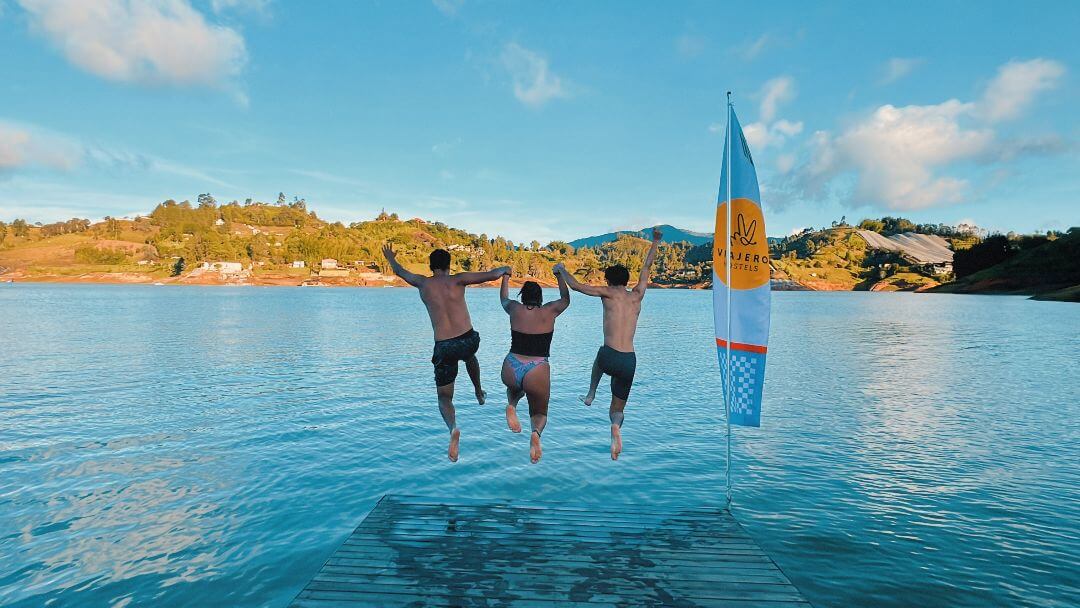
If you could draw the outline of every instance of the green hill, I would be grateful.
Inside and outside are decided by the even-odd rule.
[[[936,288],[932,291],[944,293],[990,293],[1035,295],[1041,299],[1057,299],[1080,301],[1080,230],[1072,229],[1070,233],[1052,240],[1040,236],[1039,244],[1023,248],[1023,240],[1015,238],[1012,244],[1006,240],[1005,249],[1000,254],[1005,260]]]
[[[251,200],[220,205],[209,195],[201,195],[197,204],[167,200],[156,206],[148,215],[127,219],[108,218],[95,224],[81,218],[44,225],[18,220],[0,224],[0,273],[19,278],[61,280],[67,277],[106,275],[125,280],[158,279],[175,275],[178,268],[189,272],[201,263],[238,262],[250,276],[305,277],[325,259],[330,257],[351,271],[386,274],[389,270],[380,249],[385,242],[393,243],[403,264],[414,270],[427,272],[427,256],[435,246],[451,250],[455,270],[473,270],[510,265],[517,279],[532,278],[553,285],[552,266],[561,262],[585,280],[600,281],[604,267],[620,262],[637,274],[650,242],[622,234],[613,241],[579,249],[558,240],[543,247],[538,242],[516,243],[499,236],[480,235],[418,218],[406,220],[385,212],[372,220],[346,224],[321,220],[301,199],[286,204],[283,194],[276,206]],[[653,278],[656,283],[678,286],[698,283],[707,273],[707,264],[686,262],[688,243],[664,244],[660,248]]]

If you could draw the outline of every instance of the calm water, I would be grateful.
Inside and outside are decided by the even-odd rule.
[[[0,284],[0,604],[16,606],[285,606],[383,493],[685,506],[717,505],[723,497],[723,427],[707,292],[649,292],[638,333],[639,372],[627,413],[624,456],[615,464],[608,458],[606,409],[578,404],[601,333],[599,302],[578,296],[559,322],[553,346],[553,399],[542,464],[528,465],[528,436],[506,432],[499,397],[482,407],[461,399],[462,458],[455,466],[445,459],[446,433],[435,403],[430,364],[430,330],[415,292],[392,289],[223,288]],[[788,292],[776,294],[763,429],[736,429],[734,513],[817,607],[850,606],[1067,606],[1080,596],[1080,306],[1003,297]],[[499,395],[498,365],[509,343],[508,323],[493,289],[469,292],[489,394]]]

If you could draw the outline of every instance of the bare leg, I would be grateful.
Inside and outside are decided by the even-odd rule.
[[[456,424],[456,412],[453,404],[454,388],[454,384],[451,383],[437,388],[440,413],[450,432],[450,441],[448,451],[448,457],[451,462],[457,462],[459,453],[459,442],[460,432]]]
[[[595,398],[595,395],[603,373],[599,365],[599,354],[594,361],[591,374],[590,386],[587,394],[580,398],[585,405],[590,406]]]
[[[484,404],[486,400],[486,392],[481,389],[481,379],[478,361],[475,355],[465,361],[466,370],[474,387],[477,400],[480,405]]]
[[[525,378],[525,393],[528,399],[532,432],[530,439],[530,459],[533,464],[538,463],[542,456],[541,434],[546,426],[550,396],[550,365],[542,364],[533,369]]]
[[[520,433],[522,428],[516,412],[516,407],[518,402],[525,394],[524,392],[508,386],[507,391],[508,404],[506,408],[506,416],[509,429],[515,433]]]
[[[617,460],[622,450],[621,429],[624,418],[624,411],[626,404],[626,400],[620,399],[612,395],[611,405],[609,411],[609,417],[611,424],[611,456],[612,460]]]
[[[519,401],[524,395],[524,392],[516,386],[516,380],[513,373],[513,370],[509,363],[504,360],[501,376],[503,382],[506,387],[507,399],[506,416],[508,427],[513,433],[521,433],[521,425],[516,412],[516,408]]]

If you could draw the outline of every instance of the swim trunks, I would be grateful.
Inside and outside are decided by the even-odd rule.
[[[624,352],[615,350],[604,344],[599,350],[596,359],[597,364],[602,372],[611,376],[611,392],[613,396],[623,400],[628,398],[636,370],[636,354],[632,352]]]
[[[435,341],[432,359],[434,367],[436,386],[444,386],[454,382],[458,372],[458,363],[469,359],[476,355],[480,342],[479,334],[471,328],[468,332],[454,338]]]

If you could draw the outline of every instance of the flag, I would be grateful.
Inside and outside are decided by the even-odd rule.
[[[724,157],[717,207],[713,251],[713,291],[715,331],[725,399],[728,405],[730,424],[760,427],[762,389],[764,380],[770,319],[770,276],[769,253],[756,173],[751,153],[733,108],[729,105]],[[730,255],[730,277],[726,274]]]

